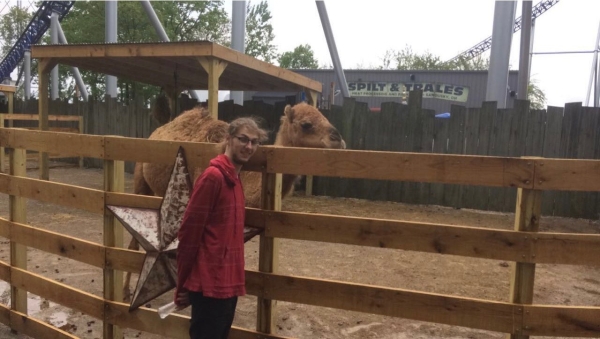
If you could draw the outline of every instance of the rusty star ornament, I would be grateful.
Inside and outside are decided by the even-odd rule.
[[[183,148],[179,147],[167,189],[159,209],[134,208],[121,206],[107,205],[107,207],[142,247],[146,253],[137,284],[131,301],[129,311],[134,310],[176,287],[177,283],[177,264],[176,260],[177,248],[179,242],[177,236],[193,187],[191,181]],[[251,227],[244,227],[244,242],[248,241],[258,234],[263,230]]]

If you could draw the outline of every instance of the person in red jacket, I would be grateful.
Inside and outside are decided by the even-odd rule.
[[[212,159],[209,166],[196,181],[178,233],[177,268],[177,284],[174,301],[178,307],[192,306],[189,334],[191,339],[226,339],[233,321],[238,297],[245,295],[244,227],[245,211],[245,198],[239,174],[242,167],[256,151],[259,143],[266,139],[266,132],[258,127],[257,123],[251,118],[238,118],[229,124],[228,135],[222,145],[223,153]]]

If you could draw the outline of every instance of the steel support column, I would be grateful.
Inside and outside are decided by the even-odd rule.
[[[82,96],[85,101],[88,101],[88,93],[79,71],[77,67],[72,67],[71,65],[71,70],[75,79],[77,86]],[[66,37],[60,23],[58,23],[58,31],[59,39],[62,44],[68,44]]]
[[[232,36],[231,45],[233,49],[242,53],[245,53],[245,42],[246,10],[246,1],[232,1]],[[243,105],[243,91],[230,91],[230,97],[234,102],[236,104]]]
[[[495,4],[492,39],[491,52],[486,91],[486,101],[497,101],[497,108],[506,108],[506,103],[508,84],[508,70],[516,8],[516,1],[502,1],[496,0]]]
[[[31,97],[31,52],[32,51],[28,50],[24,52],[24,96],[26,100],[30,99]]]
[[[149,19],[161,41],[165,42],[169,42],[170,40],[160,21],[149,0],[141,0],[140,2]],[[199,93],[195,90],[190,90],[190,94],[194,99],[199,100]],[[174,107],[171,111],[175,111]]]
[[[324,1],[320,0],[316,0],[316,4],[319,14],[325,35],[332,60],[342,94],[345,98],[350,96],[346,80],[344,73],[337,50],[334,38],[329,20]]]
[[[105,1],[105,41],[108,43],[117,43],[117,27],[118,23],[117,18],[117,1]],[[106,85],[106,94],[112,98],[117,98],[117,78],[113,76],[106,75],[105,79]]]
[[[600,24],[599,24],[597,36],[594,47],[594,53],[591,70],[588,88],[586,99],[586,106],[589,106],[590,96],[592,92],[592,87],[594,83],[594,107],[598,107],[598,101],[597,96],[598,98],[597,92],[599,88],[598,83],[595,79],[597,80],[598,64],[598,50],[600,47]]]
[[[522,3],[522,24],[520,44],[520,50],[519,67],[517,91],[518,91],[517,98],[524,100],[527,99],[529,79],[530,77],[530,57],[532,17],[532,0],[524,0]]]
[[[51,100],[55,100],[59,98],[59,67],[57,64],[51,71]],[[58,44],[58,33],[59,17],[59,13],[53,11],[51,15],[51,44]]]

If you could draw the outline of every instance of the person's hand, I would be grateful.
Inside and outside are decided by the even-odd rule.
[[[188,291],[182,290],[184,291],[179,291],[178,289],[175,293],[174,301],[177,306],[182,308],[186,307],[190,305],[189,295]]]

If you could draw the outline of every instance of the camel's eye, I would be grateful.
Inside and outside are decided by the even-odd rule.
[[[312,123],[308,122],[303,122],[302,124],[301,122],[301,127],[306,131],[311,129],[312,127]]]

